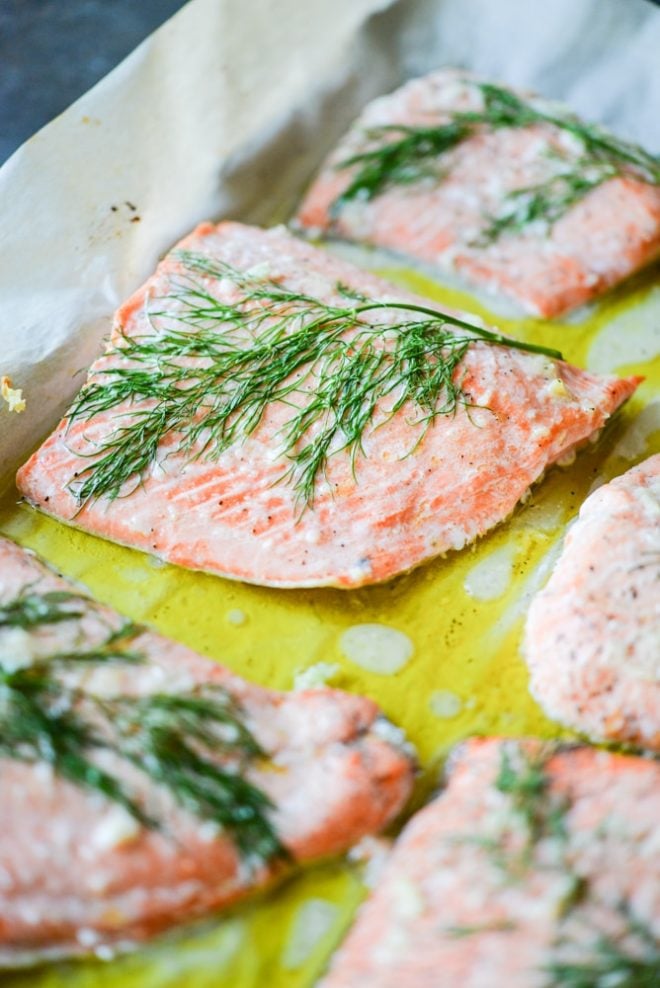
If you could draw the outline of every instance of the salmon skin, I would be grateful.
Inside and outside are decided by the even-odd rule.
[[[496,988],[549,988],[555,986],[656,985],[660,961],[660,860],[657,853],[660,813],[660,765],[646,760],[584,748],[552,751],[539,742],[488,739],[468,741],[455,762],[446,792],[412,818],[398,840],[379,880],[319,988]]]
[[[577,521],[569,530],[562,553],[545,588],[533,600],[527,618],[524,649],[531,676],[531,691],[549,716],[597,740],[625,742],[660,751],[660,457],[659,453],[592,493],[583,504]]]
[[[29,552],[2,538],[0,548],[0,962],[5,967],[56,956],[94,951],[104,957],[172,926],[230,904],[289,871],[294,863],[342,853],[356,841],[383,828],[402,808],[411,790],[413,770],[410,749],[369,699],[330,689],[313,689],[287,694],[256,687],[189,649],[125,620],[46,568]]]
[[[397,390],[380,402],[352,453],[339,435],[315,481],[312,503],[304,506],[288,476],[292,454],[281,451],[293,415],[315,406],[320,417],[310,424],[304,455],[316,456],[318,431],[334,415],[331,407],[320,413],[314,367],[297,371],[286,384],[296,390],[268,404],[252,431],[220,451],[212,446],[215,440],[203,431],[188,446],[174,427],[158,446],[151,461],[112,497],[79,497],[79,484],[93,473],[105,444],[123,441],[123,428],[138,425],[126,455],[139,461],[150,437],[140,426],[148,412],[158,416],[164,405],[156,398],[116,400],[103,389],[90,417],[66,419],[18,472],[17,485],[29,502],[55,517],[103,537],[146,551],[179,565],[253,583],[281,587],[330,586],[349,588],[384,581],[448,550],[460,549],[506,518],[544,471],[592,436],[635,389],[640,378],[599,377],[547,357],[471,339],[451,381],[462,392],[450,413],[431,416],[408,402],[396,411]],[[424,305],[423,300],[301,241],[279,228],[265,231],[235,223],[203,224],[160,264],[154,276],[117,312],[113,349],[92,365],[88,386],[122,387],[125,373],[142,371],[148,387],[170,357],[163,344],[162,312],[168,314],[178,345],[190,348],[201,324],[209,340],[208,307],[216,314],[215,348],[224,344],[237,301],[236,283],[198,271],[205,265],[228,265],[251,280],[252,291],[283,289],[335,306],[388,302]],[[387,328],[403,316],[399,310],[370,312],[374,360],[388,344]],[[181,285],[205,299],[206,310],[191,314],[189,296],[181,327]],[[152,349],[149,358],[125,356],[127,341]],[[369,384],[350,412],[359,417],[369,399]],[[181,257],[197,257],[194,280]],[[259,382],[271,362],[266,358],[255,379]],[[176,369],[195,362],[181,356]],[[344,394],[358,394],[350,380]],[[350,335],[332,346],[346,348]],[[192,370],[206,365],[198,356]],[[201,404],[214,398],[205,392]]]
[[[550,117],[567,117],[593,136],[619,145],[625,157],[639,158],[644,164],[640,171],[623,163],[607,164],[599,147],[588,162],[584,143],[573,130],[534,120],[523,126],[506,126],[507,101],[525,97],[457,70],[444,69],[409,82],[395,92],[371,102],[327,160],[304,199],[297,216],[298,226],[317,235],[325,234],[394,251],[425,266],[437,274],[453,273],[475,288],[510,299],[530,314],[550,319],[591,300],[657,257],[660,249],[660,160],[568,115],[566,108],[532,97],[525,102]],[[434,156],[428,149],[434,137],[427,138],[427,156],[416,166],[391,153],[391,162],[372,160],[345,166],[345,162],[381,147],[412,140],[411,127],[421,135],[443,126],[457,127],[456,114],[480,113],[484,108],[483,86],[504,95],[495,100],[493,125],[470,126],[456,144]],[[361,173],[365,181],[346,202],[352,184]],[[383,182],[383,172],[396,176]]]

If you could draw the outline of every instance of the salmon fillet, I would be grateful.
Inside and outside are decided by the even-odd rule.
[[[176,564],[258,584],[286,587],[321,586],[354,587],[385,580],[449,550],[460,549],[505,518],[544,471],[593,435],[636,388],[639,378],[597,377],[560,361],[472,339],[449,381],[461,393],[449,413],[436,415],[402,400],[396,388],[377,404],[352,452],[340,428],[314,481],[311,504],[303,504],[288,474],[316,456],[324,427],[337,424],[336,400],[347,402],[347,431],[369,403],[371,380],[345,378],[340,396],[320,399],[318,363],[298,368],[246,430],[222,449],[214,445],[227,434],[203,428],[192,440],[190,430],[207,411],[218,385],[213,381],[186,422],[175,424],[140,470],[110,496],[84,497],[84,483],[103,460],[112,482],[114,463],[107,448],[123,440],[124,428],[134,428],[124,461],[138,463],[151,438],[145,415],[157,420],[164,406],[157,396],[114,400],[129,371],[148,389],[172,358],[163,337],[168,325],[178,346],[193,347],[201,323],[207,346],[223,347],[233,326],[230,322],[242,297],[235,280],[245,272],[253,292],[280,289],[314,298],[314,305],[342,306],[385,301],[424,306],[424,301],[294,238],[281,228],[265,231],[234,223],[203,224],[160,264],[155,275],[117,312],[113,349],[92,365],[88,388],[98,386],[91,417],[67,418],[19,471],[16,483],[24,496],[43,511],[95,534],[147,551]],[[390,344],[387,331],[398,319],[422,318],[390,308],[370,312],[369,360],[379,360]],[[267,347],[256,375],[242,381],[240,399],[249,402],[279,355]],[[309,428],[293,451],[282,451],[293,416],[310,414]],[[324,352],[326,360],[350,359],[351,329]],[[175,373],[193,374],[209,362],[198,355],[176,360]],[[215,323],[191,311],[190,292],[214,310]],[[232,265],[233,280],[203,272],[203,265]],[[423,357],[417,385],[422,392],[434,362]],[[329,388],[340,378],[333,362],[324,369]],[[131,341],[150,354],[133,358],[125,349]],[[400,332],[397,344],[405,347],[414,329]],[[302,319],[296,328],[298,342],[311,324]],[[181,259],[196,257],[194,276]],[[181,300],[182,284],[188,293],[185,309]],[[318,337],[312,324],[311,349]]]
[[[658,751],[660,747],[660,453],[593,492],[583,504],[578,518],[567,534],[564,549],[545,588],[534,598],[527,619],[524,648],[531,675],[531,691],[549,716],[597,740],[625,741]]]
[[[322,988],[506,988],[548,988],[556,986],[654,985],[660,963],[660,861],[657,850],[660,833],[660,766],[652,762],[586,748],[549,752],[539,743],[486,739],[467,742],[453,768],[446,792],[410,820],[397,843],[377,885],[321,983]]]
[[[597,160],[586,165],[584,146],[578,136],[543,121],[520,126],[479,126],[448,151],[424,159],[420,165],[392,158],[388,174],[398,171],[400,178],[382,183],[378,163],[365,161],[344,168],[349,158],[409,137],[405,128],[436,128],[450,122],[455,114],[482,111],[481,81],[462,71],[444,69],[409,82],[396,91],[369,104],[323,166],[304,199],[296,220],[301,228],[395,251],[440,273],[453,272],[479,289],[512,299],[525,311],[548,319],[591,300],[655,258],[660,251],[660,162],[638,149],[655,175],[656,185],[641,179],[633,167],[610,168]],[[554,104],[532,97],[532,106],[553,115],[568,113]],[[365,165],[364,184],[348,201],[341,201]]]
[[[330,689],[311,689],[288,695],[257,687],[179,644],[131,624],[43,566],[32,554],[3,539],[0,545],[0,963],[5,966],[48,956],[120,948],[239,899],[291,869],[292,864],[343,852],[364,835],[380,830],[401,810],[411,790],[413,767],[408,747],[369,699]]]

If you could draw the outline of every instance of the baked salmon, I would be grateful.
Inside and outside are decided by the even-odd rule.
[[[482,81],[462,71],[444,69],[409,82],[395,92],[371,102],[327,160],[304,199],[296,221],[304,229],[395,251],[440,273],[454,273],[481,290],[512,299],[525,311],[548,319],[591,300],[660,254],[660,159],[578,118],[562,106]]]
[[[385,580],[449,550],[460,549],[506,517],[541,474],[594,434],[637,386],[639,378],[598,377],[543,354],[493,344],[494,335],[463,314],[439,314],[422,300],[301,241],[280,228],[265,231],[235,223],[203,224],[160,264],[154,276],[118,312],[110,348],[91,368],[89,380],[66,418],[17,474],[18,489],[34,506],[82,529],[154,554],[173,563],[254,583],[283,587],[322,586],[354,587]]]
[[[102,955],[240,899],[291,869],[292,864],[343,852],[364,835],[379,831],[401,810],[411,790],[413,766],[408,746],[370,700],[327,688],[280,694],[248,683],[187,648],[122,618],[43,566],[33,555],[4,539],[0,543],[0,963],[5,966],[49,956],[94,951]]]
[[[583,504],[577,521],[569,528],[563,551],[545,588],[533,599],[527,619],[524,648],[531,675],[531,691],[549,716],[597,740],[623,741],[658,751],[660,747],[660,453],[593,492]]]
[[[584,748],[552,751],[540,743],[488,739],[469,741],[462,750],[445,793],[412,818],[404,830],[376,886],[321,984],[322,988],[556,988],[560,986],[655,985],[660,967],[660,765],[645,760]]]

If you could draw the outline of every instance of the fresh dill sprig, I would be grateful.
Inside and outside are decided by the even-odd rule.
[[[121,782],[94,763],[89,756],[90,750],[105,746],[103,738],[89,720],[78,711],[83,697],[76,691],[65,687],[44,671],[31,668],[6,673],[0,672],[0,754],[6,758],[33,763],[45,763],[51,766],[54,772],[75,785],[100,793],[112,801],[119,804],[144,825],[153,826],[154,822],[147,815]]]
[[[65,606],[81,601],[80,595],[65,591],[51,591],[43,593],[33,592],[28,586],[13,600],[0,604],[0,628],[19,628],[27,630],[46,624],[53,624],[80,618],[84,612]]]
[[[581,149],[573,161],[568,156],[563,159],[560,173],[535,186],[513,190],[505,196],[504,208],[500,216],[485,216],[485,229],[475,244],[484,245],[495,240],[506,231],[519,231],[530,223],[542,220],[551,225],[596,186],[618,175],[628,174],[652,185],[660,184],[660,156],[652,155],[638,146],[620,139],[594,124],[585,123],[569,112],[550,112],[504,88],[491,84],[464,80],[480,91],[484,105],[478,110],[452,112],[448,121],[433,127],[419,127],[393,124],[369,129],[365,134],[369,148],[338,162],[337,169],[357,169],[345,190],[335,199],[330,211],[334,217],[351,201],[369,201],[394,185],[410,184],[429,177],[442,182],[442,156],[483,129],[518,128],[539,124],[549,125],[574,137]]]
[[[635,917],[627,904],[622,904],[620,910],[627,923],[621,937],[600,934],[591,948],[579,943],[580,960],[554,958],[544,969],[548,976],[545,988],[660,988],[660,943],[649,926]],[[556,947],[567,946],[560,942]]]
[[[108,711],[119,733],[118,751],[156,782],[167,787],[179,803],[199,818],[211,821],[231,835],[240,851],[247,858],[258,861],[286,855],[267,814],[273,806],[267,796],[245,778],[244,772],[252,760],[264,754],[239,717],[236,705],[224,690],[210,686],[179,695],[160,694],[139,699],[129,698],[113,700]],[[211,751],[231,757],[228,765],[221,764],[208,756]]]
[[[499,214],[488,217],[486,226],[475,241],[475,245],[484,246],[498,239],[504,231],[519,232],[532,223],[542,222],[547,225],[551,225],[582,199],[590,191],[618,173],[612,165],[606,164],[597,169],[574,170],[560,173],[537,185],[517,189],[507,194],[504,208]]]
[[[375,424],[379,406],[385,417],[394,416],[410,403],[417,410],[418,443],[438,416],[454,414],[459,406],[472,403],[462,384],[459,368],[470,346],[478,341],[562,359],[558,351],[512,339],[426,306],[400,301],[376,301],[337,285],[342,302],[331,304],[194,252],[182,251],[176,255],[188,272],[177,280],[165,300],[171,305],[152,309],[150,316],[160,322],[154,335],[124,336],[107,353],[120,361],[97,372],[94,379],[83,388],[69,411],[70,422],[93,420],[96,415],[124,405],[109,436],[89,445],[89,455],[69,487],[81,504],[103,496],[111,499],[130,494],[156,461],[164,438],[175,437],[175,447],[192,458],[217,459],[225,450],[254,433],[271,403],[285,403],[291,412],[279,435],[282,455],[288,460],[280,479],[289,479],[302,506],[312,505],[317,478],[324,475],[330,456],[342,450],[348,451],[355,471],[367,428]],[[239,296],[234,302],[223,301],[214,295],[207,278],[229,283]],[[401,318],[386,324],[372,318],[378,312]]]
[[[3,756],[29,762],[46,762],[62,777],[80,786],[94,790],[119,803],[143,823],[147,822],[144,813],[119,782],[92,762],[87,755],[88,750],[103,744],[96,725],[81,716],[80,709],[85,697],[79,691],[62,685],[53,674],[55,670],[82,664],[93,664],[106,661],[141,662],[143,656],[125,647],[143,630],[128,619],[119,628],[111,629],[100,643],[92,647],[35,655],[27,665],[14,663],[12,654],[0,654],[0,752]],[[81,595],[67,591],[39,591],[30,584],[13,599],[0,605],[0,629],[20,629],[29,631],[82,618],[86,611],[77,608],[87,600]]]
[[[141,663],[145,657],[128,646],[143,628],[126,620],[98,645],[41,655],[15,668],[10,656],[0,656],[0,756],[31,763],[46,762],[61,777],[121,805],[144,826],[161,829],[162,823],[147,811],[130,787],[95,763],[93,753],[102,749],[112,751],[171,792],[174,799],[200,819],[210,821],[229,834],[248,861],[261,861],[286,855],[267,814],[272,807],[267,795],[245,778],[245,769],[264,754],[243,721],[239,705],[219,686],[203,686],[175,695],[97,697],[59,679],[56,673],[82,664],[101,665],[108,662]],[[28,629],[82,617],[83,612],[66,609],[68,603],[85,598],[65,592],[38,593],[32,589],[3,606],[1,628],[19,627]]]
[[[11,628],[31,631],[39,627],[77,620],[84,616],[85,611],[76,608],[91,603],[83,595],[67,591],[50,591],[40,592],[29,585],[11,600],[0,604],[0,631]],[[53,653],[41,658],[33,658],[30,664],[32,669],[65,663],[97,662],[106,660],[141,661],[141,656],[126,649],[126,645],[142,632],[143,627],[125,618],[118,628],[110,629],[104,640],[88,650],[78,649]],[[3,667],[3,656],[0,651],[0,675],[8,670]]]
[[[590,960],[582,962],[553,962],[548,967],[549,978],[546,988],[660,988],[660,951],[656,946],[655,950],[646,957],[635,957],[626,952],[616,941],[604,937],[598,940],[596,953]]]
[[[509,810],[499,832],[491,835],[473,835],[459,838],[459,842],[471,844],[485,851],[493,865],[515,882],[525,877],[531,865],[536,845],[545,837],[558,839],[560,847],[564,844],[567,836],[565,817],[569,806],[568,801],[550,790],[550,778],[546,771],[546,764],[553,750],[552,746],[542,746],[540,750],[532,754],[517,745],[511,753],[506,745],[501,749],[499,770],[494,782],[495,788],[505,795],[509,804]],[[563,912],[577,901],[582,890],[578,877],[568,891],[562,907]]]
[[[495,787],[509,798],[513,812],[523,822],[526,833],[526,852],[530,853],[541,838],[545,834],[563,839],[566,834],[565,826],[566,800],[554,797],[550,792],[550,779],[545,768],[549,755],[548,750],[542,748],[538,754],[531,756],[518,747],[515,752],[519,763],[515,764],[505,746],[502,750],[499,772],[495,782]]]

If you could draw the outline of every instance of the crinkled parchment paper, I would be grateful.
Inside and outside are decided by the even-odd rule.
[[[604,121],[652,149],[660,146],[660,73],[656,72],[660,43],[660,12],[641,0],[399,0],[194,0],[70,109],[26,143],[0,171],[0,376],[8,374],[27,399],[27,410],[20,414],[0,408],[0,488],[26,454],[52,427],[77,389],[109,326],[113,309],[150,273],[159,255],[201,219],[229,216],[260,222],[285,217],[316,163],[367,99],[398,84],[403,78],[441,64],[461,64],[512,83],[533,86],[549,96],[562,97],[586,115]]]

